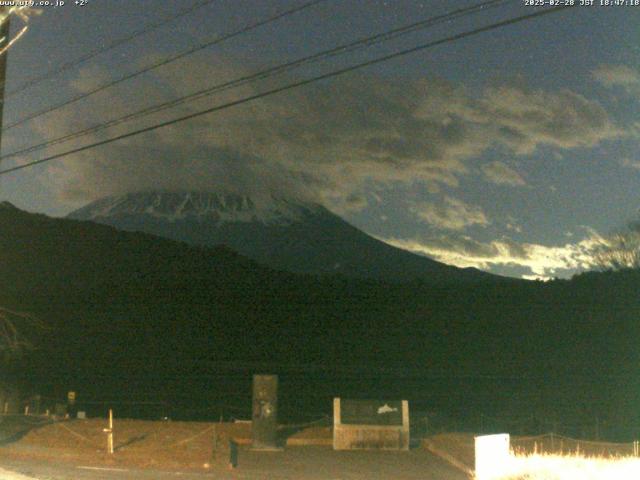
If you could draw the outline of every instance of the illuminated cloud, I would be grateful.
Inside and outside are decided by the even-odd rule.
[[[553,280],[554,277],[541,275],[537,275],[531,274],[533,275],[522,275],[521,278],[526,280],[537,281],[541,281],[545,282]]]
[[[507,216],[507,221],[505,224],[506,229],[517,233],[522,233],[522,228],[517,222],[515,218],[511,216]]]
[[[532,272],[525,278],[549,278],[564,271],[586,269],[593,267],[595,263],[594,253],[603,240],[593,232],[590,236],[577,243],[569,243],[558,246],[546,246],[538,244],[515,242],[507,237],[487,242],[481,242],[464,235],[444,235],[423,239],[381,239],[391,245],[425,255],[442,262],[460,267],[473,267],[481,269],[489,269],[493,266],[512,266],[525,268]]]
[[[420,202],[415,203],[410,209],[420,220],[430,225],[441,229],[460,230],[472,225],[476,225],[485,226],[489,224],[486,216],[480,207],[470,205],[458,199],[446,196],[443,203],[438,204],[434,203]]]
[[[70,157],[50,167],[48,174],[54,177],[63,198],[77,203],[128,190],[156,188],[173,189],[237,189],[249,194],[269,188],[298,192],[302,191],[340,212],[361,209],[366,203],[368,186],[419,183],[434,193],[442,186],[457,187],[460,178],[470,173],[470,162],[492,147],[499,146],[514,154],[514,160],[543,146],[565,149],[595,145],[621,134],[600,104],[568,90],[548,92],[507,85],[469,94],[463,88],[434,80],[394,82],[366,76],[350,75],[325,84],[318,84],[265,98]],[[106,119],[96,117],[95,112],[107,112],[110,119],[125,113],[248,73],[223,58],[205,63],[175,63],[130,87],[106,91],[75,107],[34,122],[34,133],[45,140]],[[136,122],[136,128],[234,100],[287,81],[283,79],[223,92],[215,97],[180,106],[170,112],[162,112]],[[455,219],[468,213],[468,220],[452,220],[447,228],[457,229],[470,224],[487,224],[486,217],[447,200],[440,211],[425,209],[423,220],[444,223],[443,207]],[[525,181],[514,169],[496,161],[482,168],[488,179],[508,185],[521,185]],[[121,125],[64,146],[68,148],[128,131],[132,125]],[[100,72],[82,72],[70,83],[77,92],[87,91]],[[185,77],[184,70],[196,73]]]
[[[493,161],[482,166],[481,169],[486,179],[495,184],[513,186],[521,186],[526,184],[526,183],[520,174],[512,168],[501,162],[497,161]]]
[[[620,87],[626,91],[627,93],[636,95],[640,93],[640,72],[637,70],[624,65],[602,65],[592,72],[593,78],[607,88],[615,88]]]
[[[82,93],[82,94],[94,91],[111,79],[108,74],[104,69],[104,68],[98,65],[91,66],[85,67],[80,70],[75,78],[72,78],[69,82],[70,87],[77,93]]]
[[[629,159],[631,158],[624,158],[621,163],[625,167],[637,170],[640,170],[640,161]]]
[[[623,133],[613,125],[603,107],[598,103],[567,89],[556,91],[530,90],[512,86],[502,86],[486,90],[473,117],[478,121],[493,125],[493,141],[507,147],[517,154],[529,154],[542,145],[566,149],[593,146],[604,140],[619,137]]]

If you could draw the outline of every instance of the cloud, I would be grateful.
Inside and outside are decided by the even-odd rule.
[[[589,269],[595,265],[594,255],[602,240],[596,233],[591,232],[589,236],[579,242],[555,246],[548,246],[530,243],[518,243],[506,237],[488,242],[482,242],[463,235],[443,235],[422,239],[405,239],[391,238],[382,240],[396,247],[423,254],[447,264],[463,267],[473,267],[487,270],[494,266],[514,266],[528,269],[531,275],[548,278],[561,273],[578,269]]]
[[[100,66],[96,65],[83,68],[78,72],[77,76],[69,81],[69,86],[74,90],[80,93],[88,93],[100,87],[110,79],[107,71]]]
[[[489,222],[481,207],[469,205],[458,199],[448,196],[444,198],[444,202],[439,204],[424,202],[416,202],[411,206],[410,211],[416,215],[420,220],[438,228],[453,230],[461,230],[469,226],[474,225],[487,226]]]
[[[507,230],[509,230],[518,233],[522,233],[522,227],[516,224],[508,222],[505,226],[506,226]]]
[[[504,225],[507,230],[512,231],[516,233],[522,233],[522,228],[515,217],[511,215],[507,215],[506,219],[504,219]]]
[[[631,158],[624,158],[621,163],[625,167],[637,170],[640,170],[640,161],[629,159]]]
[[[548,92],[507,85],[470,94],[462,87],[431,79],[396,82],[363,75],[350,75],[261,99],[69,157],[48,169],[63,198],[77,202],[127,190],[160,187],[178,189],[244,189],[244,193],[270,188],[304,193],[339,211],[357,210],[366,205],[366,188],[372,184],[419,183],[436,192],[440,186],[457,187],[460,178],[470,173],[469,163],[490,148],[500,146],[515,155],[528,155],[543,145],[561,149],[592,146],[621,134],[599,103],[567,90]],[[86,102],[34,122],[34,135],[46,140],[77,129],[80,125],[93,124],[214,84],[244,75],[248,72],[227,59],[221,58],[208,61],[174,63],[129,86],[105,91]],[[282,78],[230,90],[135,122],[137,128],[235,100],[291,80]],[[511,186],[525,181],[507,166],[494,161],[484,174]],[[65,149],[107,138],[134,128],[130,123],[65,145]],[[79,92],[88,90],[96,72],[81,71],[70,84]],[[464,214],[464,209],[449,202],[443,208]],[[428,210],[424,214],[436,221],[447,216]],[[487,220],[476,214],[472,223],[485,224]]]
[[[493,161],[482,166],[481,169],[486,178],[491,182],[499,185],[520,186],[527,184],[519,173],[504,163],[497,161]]]
[[[537,275],[533,274],[534,275],[522,275],[521,278],[526,280],[547,282],[553,280],[553,277],[541,275]]]
[[[507,85],[500,87],[487,89],[479,103],[476,113],[470,117],[479,122],[493,123],[492,135],[495,143],[501,144],[518,154],[529,154],[542,145],[566,149],[581,147],[591,147],[606,139],[614,138],[622,134],[612,123],[603,107],[598,103],[567,89],[556,91],[531,90]]]
[[[624,65],[602,65],[593,71],[592,75],[595,80],[607,88],[615,88],[620,87],[625,90],[628,94],[636,95],[640,93],[640,72],[637,70]]]
[[[96,156],[90,163],[75,164],[76,169],[73,176],[64,175],[63,198],[71,202],[83,202],[90,195],[100,198],[104,196],[124,194],[133,191],[179,191],[183,190],[202,191],[212,190],[225,193],[250,192],[254,201],[267,200],[273,191],[286,191],[296,198],[312,200],[301,186],[305,181],[295,177],[295,173],[265,161],[261,158],[244,155],[234,150],[209,148],[205,149],[190,148],[160,147],[132,145],[110,149],[108,157]],[[131,160],[153,155],[153,162]],[[355,202],[355,199],[347,198],[345,202]]]

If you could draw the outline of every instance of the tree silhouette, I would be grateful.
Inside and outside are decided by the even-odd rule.
[[[4,360],[14,359],[20,356],[25,352],[33,348],[33,345],[29,339],[29,335],[27,331],[35,332],[44,328],[44,325],[35,317],[25,313],[17,312],[0,306],[0,357]]]
[[[594,257],[595,264],[600,268],[606,270],[640,269],[640,221],[630,223],[624,230],[615,233],[603,239],[600,244],[596,249]]]

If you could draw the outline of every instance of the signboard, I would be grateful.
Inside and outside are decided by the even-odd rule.
[[[408,401],[404,400],[395,401],[383,400],[357,400],[334,398],[334,413],[333,446],[335,450],[373,449],[380,450],[408,450],[410,437]]]
[[[348,424],[373,425],[395,425],[400,426],[403,424],[402,411],[402,401],[363,400],[353,400],[345,399],[341,401],[341,424]]]
[[[508,473],[510,465],[510,438],[509,434],[496,434],[475,437],[475,478],[478,480],[489,480],[501,478]]]

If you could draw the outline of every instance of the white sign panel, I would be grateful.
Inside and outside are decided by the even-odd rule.
[[[475,472],[477,480],[492,480],[500,477],[508,473],[510,464],[510,439],[509,434],[495,434],[475,437]]]

